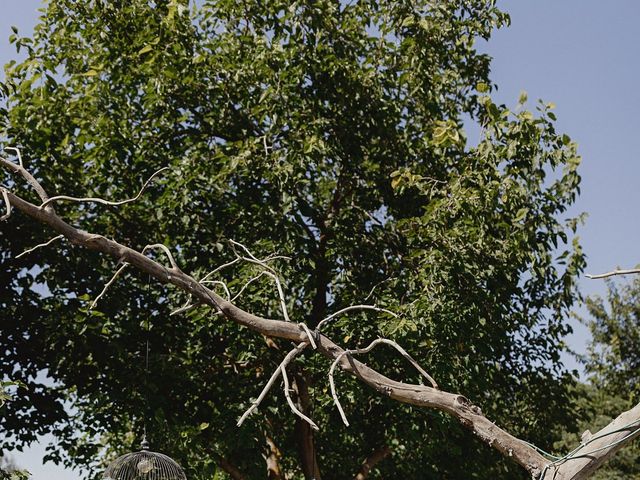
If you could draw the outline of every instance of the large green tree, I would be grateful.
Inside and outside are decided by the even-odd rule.
[[[56,212],[70,223],[139,249],[152,242],[170,246],[182,269],[199,277],[235,257],[228,240],[240,241],[262,258],[275,252],[291,257],[270,263],[282,279],[292,321],[314,327],[326,316],[352,304],[371,303],[398,313],[351,313],[326,328],[347,346],[362,346],[380,335],[393,338],[418,359],[445,390],[458,391],[477,402],[490,419],[541,445],[553,441],[550,426],[567,421],[569,376],[560,365],[567,314],[576,299],[575,279],[585,263],[578,245],[567,241],[577,222],[563,216],[580,189],[575,143],[554,130],[552,105],[539,104],[532,114],[523,95],[514,111],[492,102],[488,56],[477,52],[473,43],[509,20],[489,0],[404,1],[205,1],[193,6],[181,1],[49,0],[32,38],[12,37],[27,59],[7,65],[0,120],[4,144],[23,146],[24,162],[51,194],[120,198],[134,194],[150,173],[168,166],[138,201],[115,208],[97,204],[57,203]],[[37,223],[15,214],[0,229],[1,375],[23,382],[19,397],[1,410],[5,448],[33,441],[38,433],[53,431],[58,443],[51,448],[51,459],[100,471],[101,459],[136,447],[145,422],[153,448],[169,453],[185,466],[190,479],[203,479],[239,470],[247,479],[264,476],[266,458],[273,478],[352,478],[365,458],[378,452],[372,475],[381,478],[515,478],[525,474],[480,443],[449,417],[394,402],[344,376],[335,378],[351,425],[345,429],[328,392],[327,361],[308,352],[290,366],[295,402],[322,427],[316,433],[291,413],[282,396],[273,395],[238,429],[235,424],[289,348],[287,342],[258,336],[202,307],[169,317],[185,297],[130,269],[121,276],[92,311],[87,308],[116,268],[114,261],[60,242],[16,260],[18,253],[50,238]],[[270,277],[253,282],[236,302],[246,310],[272,318],[281,316],[280,303]],[[379,350],[368,356],[366,362],[396,378],[418,380],[393,351]],[[240,262],[219,273],[234,294],[260,271],[256,264]],[[143,356],[146,324],[150,323],[151,374],[146,377]],[[482,131],[477,145],[467,142],[464,123]],[[15,177],[2,176],[4,186],[16,187]],[[55,383],[41,381],[42,369]]]

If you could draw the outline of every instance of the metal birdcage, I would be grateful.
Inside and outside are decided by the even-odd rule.
[[[169,457],[163,454],[149,451],[146,440],[142,442],[142,450],[137,452],[126,454],[117,458],[108,466],[103,475],[103,480],[186,480],[186,475],[180,466],[173,460]]]

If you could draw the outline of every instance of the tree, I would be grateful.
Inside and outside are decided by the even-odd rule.
[[[588,297],[586,303],[590,317],[586,320],[591,332],[593,340],[586,362],[587,372],[591,374],[596,385],[631,401],[637,401],[640,390],[640,379],[637,372],[640,361],[637,346],[640,339],[640,305],[639,301],[640,281],[637,277],[628,283],[619,285],[609,281],[606,301],[598,296]]]
[[[611,394],[611,390],[594,385],[590,382],[585,384],[578,384],[574,392],[575,408],[573,415],[578,421],[572,428],[563,430],[558,441],[553,444],[554,452],[567,452],[572,450],[576,445],[580,443],[582,438],[593,431],[597,431],[609,424],[619,412],[629,409],[633,406],[625,397]],[[640,460],[640,453],[636,443],[621,451],[593,474],[592,480],[636,480],[640,478],[638,467]]]
[[[29,477],[29,473],[23,470],[19,470],[11,459],[0,454],[0,480],[25,480]],[[5,390],[11,387],[15,386],[15,384],[11,382],[0,382],[0,408],[2,408],[7,400],[11,400],[11,395]]]
[[[493,478],[552,472],[536,450],[490,423],[488,418],[540,445],[553,441],[550,426],[567,422],[570,375],[560,367],[561,338],[570,330],[565,319],[577,296],[575,281],[585,262],[577,243],[566,245],[578,220],[560,221],[580,186],[575,143],[554,130],[552,105],[539,104],[536,115],[523,108],[525,95],[514,112],[490,100],[489,58],[476,52],[472,43],[509,19],[488,1],[334,3],[208,2],[197,8],[178,1],[80,2],[51,0],[32,39],[13,37],[28,59],[8,66],[2,126],[7,144],[27,146],[25,166],[3,159],[5,203],[40,222],[12,214],[2,229],[2,307],[11,317],[3,326],[1,370],[25,383],[21,398],[5,406],[2,427],[17,444],[31,441],[37,432],[52,429],[59,440],[51,458],[96,467],[96,458],[135,447],[145,420],[153,445],[179,459],[191,478],[209,478],[221,469],[234,478],[259,478],[268,464],[270,478],[373,475],[415,478],[427,472],[441,478]],[[361,364],[322,333],[317,334],[318,350],[356,377],[335,379],[351,427],[343,428],[327,385],[328,362],[306,348],[321,320],[341,309],[367,301],[385,311],[345,314],[322,330],[346,345],[362,346],[379,336],[392,337],[424,365],[443,390],[393,382],[371,368],[414,382],[419,378],[393,350],[376,349]],[[300,354],[287,367],[296,407],[323,427],[317,433],[279,399],[269,400],[239,430],[234,424],[284,357],[288,340],[300,342]],[[48,201],[46,192],[104,197],[138,190],[140,180],[167,166],[134,202],[108,207],[95,202]],[[161,242],[177,257],[177,265],[163,266],[142,247]],[[462,125],[466,117],[483,127],[479,145],[467,145]],[[281,297],[274,294],[273,277],[285,279],[285,304],[293,323],[266,319],[283,316]],[[16,256],[49,239],[38,222],[48,225],[64,237],[30,255]],[[28,178],[41,199],[16,195],[16,173]],[[146,324],[150,324],[152,376],[146,376],[142,364]],[[114,268],[113,260],[130,264],[90,310]],[[170,317],[187,293],[196,300],[195,307]],[[45,367],[57,386],[38,385],[34,374]],[[202,284],[206,273],[240,256],[237,262]],[[244,294],[232,303],[226,301],[224,287]],[[466,426],[500,453],[493,452],[463,430]],[[62,409],[62,399],[73,402],[76,415]],[[518,461],[524,469],[502,460],[501,453]],[[101,258],[75,245],[111,255]],[[375,389],[362,391],[358,378]]]

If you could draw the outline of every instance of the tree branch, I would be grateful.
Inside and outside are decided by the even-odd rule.
[[[220,310],[226,318],[261,334],[301,342],[308,342],[307,334],[299,325],[286,321],[266,319],[240,309],[180,270],[173,270],[168,276],[166,267],[139,252],[100,235],[89,233],[71,226],[54,213],[26,201],[8,191],[9,201],[17,210],[50,227],[56,232],[65,236],[72,244],[103,253],[125,262],[157,279],[160,283],[170,283],[192,295],[202,303]],[[376,391],[395,400],[421,407],[437,409],[449,413],[485,443],[517,462],[533,475],[538,476],[548,462],[527,443],[514,437],[488,420],[477,407],[461,395],[440,391],[428,386],[408,384],[392,380],[349,356],[342,356],[337,364],[344,370],[354,375]],[[328,358],[335,360],[345,351],[323,334],[318,334],[316,340],[318,351]]]
[[[224,471],[234,480],[245,480],[245,476],[236,466],[231,463],[225,458],[220,455],[214,454],[216,462],[220,468]]]
[[[321,480],[321,476],[316,453],[313,430],[307,422],[300,420],[296,420],[296,432],[298,439],[298,444],[303,473],[306,479]],[[304,371],[299,371],[294,374],[294,387],[297,394],[299,407],[302,412],[307,415],[311,415],[311,401],[308,388],[308,382]]]
[[[553,462],[546,467],[540,476],[540,480],[580,480],[588,478],[592,473],[615,454],[622,447],[634,439],[640,436],[640,403],[631,409],[623,413],[602,429],[589,437],[584,438],[580,446],[565,456]]]
[[[355,480],[365,480],[368,476],[371,470],[380,462],[390,455],[392,449],[387,445],[386,445],[376,450],[364,460],[359,471],[355,477]]]
[[[622,270],[619,269],[605,273],[596,275],[588,274],[585,276],[590,279],[598,279],[607,278],[612,276],[623,275],[636,274],[640,273],[640,269],[632,269]]]
[[[272,438],[268,435],[266,435],[267,450],[267,454],[266,458],[268,478],[270,480],[282,480],[283,478],[282,472],[280,468],[279,461],[281,454],[275,443]]]

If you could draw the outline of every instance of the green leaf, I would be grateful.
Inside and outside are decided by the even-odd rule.
[[[153,46],[151,45],[146,45],[138,51],[138,54],[141,55],[145,53],[149,52],[153,50]]]

